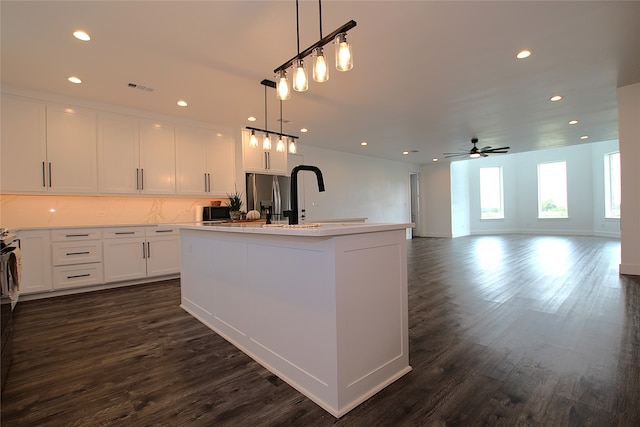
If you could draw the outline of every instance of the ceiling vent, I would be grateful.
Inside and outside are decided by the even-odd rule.
[[[146,92],[153,92],[154,90],[153,88],[141,85],[134,83],[128,83],[128,87],[131,88],[140,90]]]

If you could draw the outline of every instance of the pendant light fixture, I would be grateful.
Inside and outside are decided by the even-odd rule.
[[[325,82],[329,80],[329,72],[324,54],[323,48],[324,47],[320,46],[313,49],[313,77],[314,81],[319,82]],[[321,0],[319,0],[319,30],[320,38],[322,41],[322,13]]]
[[[277,99],[282,100],[290,99],[289,84],[287,80],[287,69],[292,68],[292,86],[294,90],[300,92],[308,90],[308,79],[305,58],[312,55],[313,79],[317,82],[326,82],[329,78],[329,72],[323,47],[330,42],[334,42],[336,55],[335,61],[338,71],[347,71],[353,69],[353,55],[352,46],[347,40],[347,32],[358,24],[352,20],[343,25],[325,37],[322,36],[322,11],[321,0],[319,0],[319,16],[320,40],[300,52],[299,9],[299,1],[296,0],[296,23],[297,55],[274,70],[277,81]]]
[[[258,146],[258,141],[255,135],[255,130],[253,130],[252,129],[251,134],[249,145],[250,148],[257,148]]]
[[[295,142],[298,137],[299,136],[289,135],[282,132],[282,125],[283,121],[282,116],[282,100],[280,100],[280,130],[279,132],[268,130],[267,126],[268,122],[267,105],[267,87],[278,89],[277,83],[266,79],[260,82],[265,88],[264,101],[265,99],[265,128],[263,129],[248,126],[244,127],[251,132],[249,143],[249,148],[258,148],[258,140],[256,136],[256,132],[262,132],[264,135],[262,147],[264,151],[270,151],[272,147],[271,139],[270,135],[278,135],[278,140],[276,144],[276,152],[283,152],[286,150],[288,141],[289,153],[294,154],[297,152],[296,144]]]

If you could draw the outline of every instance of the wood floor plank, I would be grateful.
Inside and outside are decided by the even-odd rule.
[[[434,426],[640,426],[640,277],[618,276],[619,240],[588,237],[507,235],[503,236],[472,236],[453,239],[417,238],[408,242],[409,314],[410,362],[414,370],[337,420],[179,308],[180,286],[177,280],[20,303],[15,316],[15,360],[2,396],[2,426]]]

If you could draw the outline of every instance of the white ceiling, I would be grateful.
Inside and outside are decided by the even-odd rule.
[[[471,149],[470,138],[478,137],[480,146],[511,146],[511,153],[583,143],[578,137],[589,134],[588,142],[617,139],[616,87],[640,82],[640,2],[524,1],[496,2],[474,1],[322,1],[324,35],[352,19],[359,24],[347,35],[354,47],[354,69],[343,74],[332,68],[329,83],[310,83],[309,92],[292,94],[292,99],[284,102],[284,132],[303,136],[299,143],[415,163],[427,163],[446,152]],[[248,125],[264,128],[264,78],[273,79],[273,70],[296,54],[295,1],[1,1],[2,84],[91,100],[238,128]],[[300,1],[300,50],[319,40],[318,1]],[[279,130],[279,108],[273,89],[268,89],[268,129]],[[71,36],[75,29],[85,29],[93,39],[82,43]],[[515,54],[525,47],[534,52],[527,60],[515,60]],[[129,81],[155,89],[153,93],[127,88]],[[72,74],[83,79],[82,85],[73,85],[66,80]],[[175,106],[178,98],[190,102],[186,109]],[[555,104],[547,100],[556,93],[565,97]],[[253,125],[246,120],[251,114],[259,119]],[[306,135],[299,134],[301,126],[310,129]],[[580,121],[578,125],[567,125],[572,118]],[[403,157],[402,150],[418,151]]]

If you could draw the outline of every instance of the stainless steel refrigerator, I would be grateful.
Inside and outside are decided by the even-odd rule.
[[[266,218],[267,211],[272,214],[272,221],[287,220],[282,214],[283,210],[290,210],[290,177],[286,176],[269,175],[252,173],[247,173],[246,177],[247,211],[252,210],[256,210],[260,211],[261,217]]]

